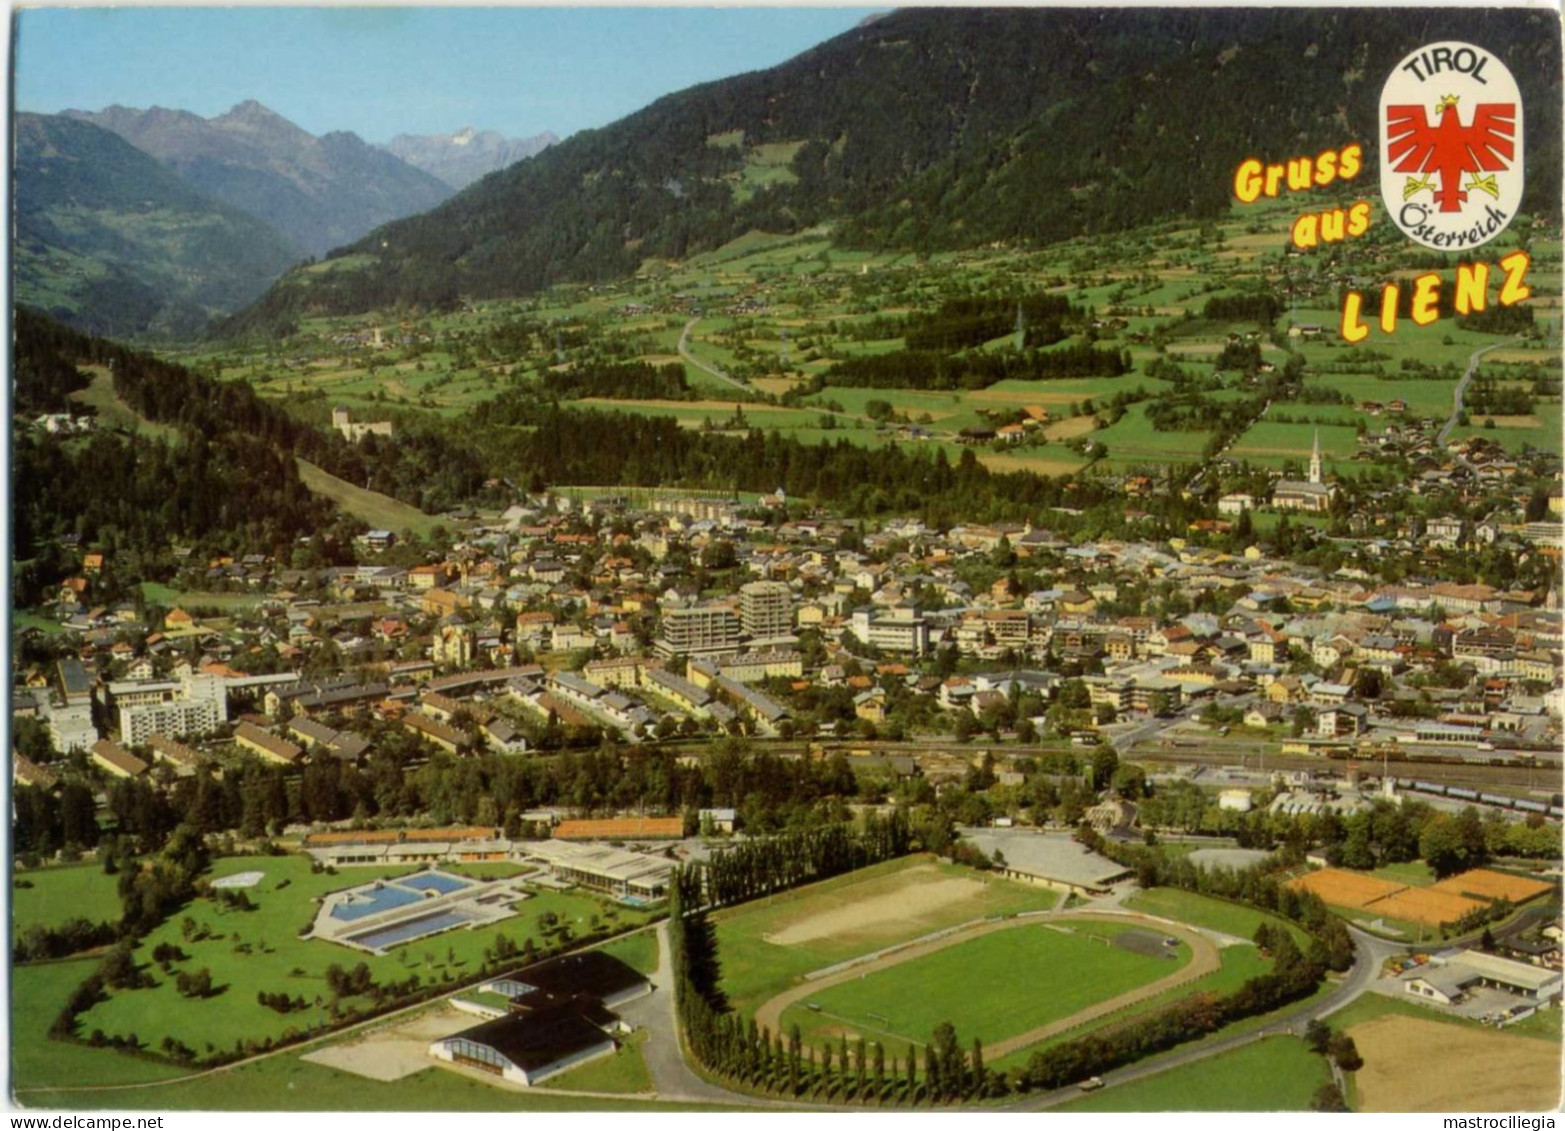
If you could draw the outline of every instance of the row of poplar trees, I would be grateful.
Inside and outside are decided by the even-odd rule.
[[[966,1049],[949,1022],[937,1026],[927,1047],[894,1049],[862,1037],[817,1046],[805,1045],[798,1024],[791,1026],[786,1038],[729,1009],[719,987],[715,932],[703,909],[693,907],[689,899],[703,890],[700,881],[681,868],[670,891],[669,932],[676,1007],[689,1048],[703,1067],[731,1082],[781,1096],[879,1103],[949,1102],[1005,1092],[1006,1077],[985,1070],[981,1043],[977,1039]]]
[[[719,907],[741,902],[830,877],[907,854],[912,844],[908,826],[900,810],[895,810],[886,818],[866,813],[861,826],[836,823],[739,843],[714,855],[707,861],[682,869],[679,882],[687,909]]]

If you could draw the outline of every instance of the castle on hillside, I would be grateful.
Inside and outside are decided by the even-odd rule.
[[[1315,434],[1307,481],[1279,480],[1274,489],[1272,503],[1275,508],[1315,513],[1328,512],[1337,492],[1336,486],[1323,483],[1322,458],[1317,428]]]
[[[358,442],[364,435],[373,434],[390,437],[393,433],[393,426],[391,421],[367,422],[352,422],[348,408],[339,406],[332,410],[332,426],[343,434],[351,442]]]

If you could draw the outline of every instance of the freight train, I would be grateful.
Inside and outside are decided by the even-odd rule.
[[[1475,804],[1486,805],[1524,813],[1535,813],[1558,820],[1565,817],[1565,797],[1557,793],[1552,795],[1549,803],[1530,799],[1512,797],[1474,790],[1466,787],[1411,779],[1397,778],[1396,785],[1400,791],[1432,795]]]

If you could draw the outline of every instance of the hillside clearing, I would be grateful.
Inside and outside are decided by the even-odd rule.
[[[437,517],[427,515],[413,507],[383,494],[355,486],[298,457],[297,462],[301,479],[310,491],[328,498],[344,511],[366,523],[373,529],[389,530],[395,533],[409,529],[422,538],[427,538],[440,521]]]

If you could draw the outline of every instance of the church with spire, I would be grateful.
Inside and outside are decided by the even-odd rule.
[[[1307,481],[1282,479],[1275,484],[1271,505],[1279,509],[1316,513],[1328,513],[1338,488],[1324,482],[1322,457],[1318,428],[1315,433]]]

